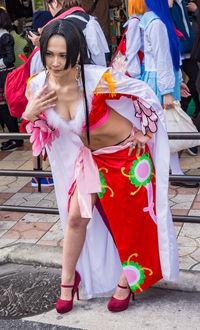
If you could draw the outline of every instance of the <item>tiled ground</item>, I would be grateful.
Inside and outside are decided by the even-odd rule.
[[[30,214],[0,211],[0,247],[18,243],[33,243],[43,245],[62,246],[63,237],[58,215]],[[41,193],[38,193],[37,189],[31,186],[30,178],[14,177],[0,177],[0,205],[13,205],[47,207],[56,207],[56,201],[53,187],[43,188]],[[200,270],[200,224],[175,223],[175,227],[177,235],[178,241],[180,260],[180,269],[187,269]],[[169,186],[169,196],[172,214],[175,215],[195,215],[200,216],[200,188],[195,188],[191,189],[178,187]],[[32,156],[29,142],[26,139],[24,146],[14,151],[10,151],[6,152],[0,151],[0,169],[15,169],[32,170]],[[200,175],[200,149],[198,156],[191,156],[186,152],[181,153],[181,165],[186,174],[191,174]],[[48,161],[43,164],[44,169],[50,169]]]

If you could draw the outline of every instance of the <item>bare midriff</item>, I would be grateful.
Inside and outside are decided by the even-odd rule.
[[[105,123],[95,129],[91,130],[90,133],[90,143],[89,148],[92,150],[96,150],[105,147],[112,146],[118,144],[122,141],[129,137],[131,133],[133,125],[132,124],[129,120],[119,114],[111,108],[110,109],[110,113],[108,118]],[[81,137],[82,142],[87,146],[88,146],[86,133],[82,133],[80,137]]]

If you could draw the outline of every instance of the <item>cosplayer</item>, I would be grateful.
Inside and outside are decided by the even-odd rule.
[[[60,314],[72,310],[74,296],[77,292],[80,280],[87,299],[117,289],[107,306],[110,311],[121,311],[128,308],[131,293],[140,292],[162,279],[175,281],[178,277],[178,257],[176,239],[168,203],[168,186],[169,156],[168,141],[163,111],[155,95],[146,83],[126,76],[109,69],[88,63],[86,46],[83,35],[69,20],[56,20],[45,27],[41,36],[41,57],[46,70],[30,80],[27,89],[29,100],[24,116],[29,120],[28,131],[32,132],[33,152],[35,156],[46,147],[52,170],[60,216],[64,232],[63,259],[61,286],[61,295],[55,307]]]
[[[177,36],[178,32],[174,27],[169,8],[171,1],[163,0],[129,0],[129,13],[130,17],[128,21],[128,27],[126,35],[127,41],[127,47],[126,51],[127,59],[127,71],[131,76],[145,81],[154,91],[162,104],[164,109],[170,109],[174,107],[174,101],[180,101],[181,97],[180,93],[186,97],[190,95],[187,87],[182,81],[182,76],[180,68],[180,60],[179,41]],[[170,167],[173,174],[184,174],[181,170],[177,151],[170,154]],[[192,182],[173,182],[174,185],[183,185],[189,188],[199,185]],[[138,53],[139,49],[143,51],[144,55],[142,66],[140,64]]]

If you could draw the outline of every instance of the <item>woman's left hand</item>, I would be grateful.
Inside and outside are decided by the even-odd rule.
[[[191,96],[190,91],[187,85],[183,82],[180,84],[180,93],[181,97],[185,97],[186,98],[190,96],[190,94]]]
[[[135,134],[129,138],[123,143],[121,144],[124,145],[128,143],[126,142],[132,142],[129,149],[128,155],[131,155],[132,151],[136,148],[137,148],[136,154],[138,155],[142,152],[140,151],[144,151],[145,147],[145,145],[149,140],[150,138],[148,136],[144,136],[141,130],[135,130]],[[151,133],[148,133],[149,136],[151,136]]]

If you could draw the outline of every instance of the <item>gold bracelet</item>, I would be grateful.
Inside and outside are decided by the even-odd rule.
[[[152,136],[147,133],[146,132],[146,136],[150,139],[152,139]]]

